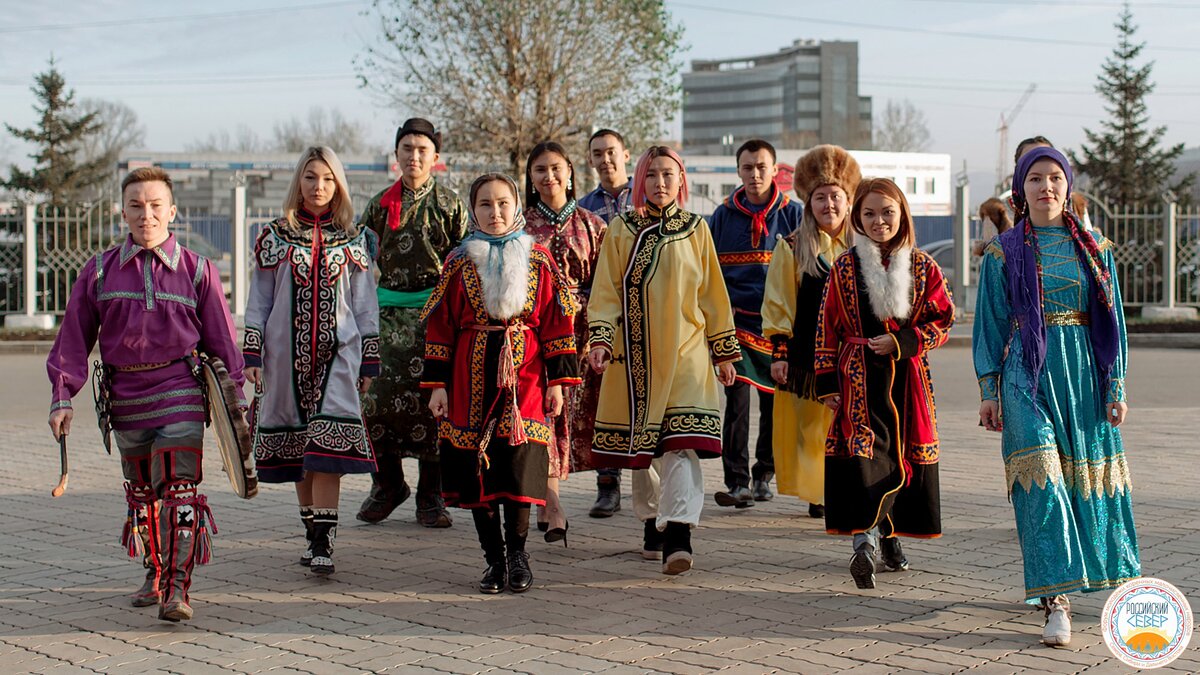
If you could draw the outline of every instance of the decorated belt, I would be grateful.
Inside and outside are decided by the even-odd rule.
[[[864,338],[855,336],[851,336],[844,339],[850,344],[863,345],[865,346],[870,344],[869,339]]]
[[[140,364],[117,366],[111,366],[112,369],[118,372],[141,372],[159,369],[173,364],[176,360],[171,361],[145,364]]]
[[[517,322],[509,325],[487,324],[473,324],[469,326],[470,329],[482,332],[490,332],[513,331],[524,329],[527,326],[522,322]]]
[[[1090,326],[1090,316],[1088,312],[1070,311],[1061,311],[1059,312],[1045,312],[1044,317],[1044,325],[1061,327],[1070,326]],[[1019,328],[1020,324],[1019,319],[1013,318],[1013,325]]]

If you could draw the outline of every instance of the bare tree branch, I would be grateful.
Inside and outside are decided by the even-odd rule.
[[[680,98],[679,80],[682,27],[672,23],[662,0],[376,0],[368,13],[378,19],[379,39],[355,61],[361,82],[392,106],[433,119],[446,130],[448,149],[466,152],[519,174],[527,152],[538,142],[552,137],[579,153],[594,127],[617,127],[634,144],[659,136],[666,121],[678,110]]]
[[[881,151],[904,152],[926,152],[933,141],[923,112],[914,106],[912,102],[906,99],[900,102],[889,100],[884,109],[881,120],[874,125],[875,129],[874,148]]]

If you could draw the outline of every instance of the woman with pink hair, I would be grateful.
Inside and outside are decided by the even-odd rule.
[[[589,363],[596,372],[603,373],[592,450],[594,466],[646,470],[656,458],[662,485],[655,514],[639,514],[646,522],[646,550],[650,552],[654,536],[662,542],[663,574],[678,574],[692,568],[691,528],[698,525],[704,497],[699,459],[721,456],[721,424],[717,383],[731,385],[736,374],[731,363],[741,358],[731,308],[709,227],[702,218],[679,207],[687,197],[687,179],[683,160],[667,146],[653,146],[638,160],[633,183],[633,211],[613,218],[601,248],[589,305]]]

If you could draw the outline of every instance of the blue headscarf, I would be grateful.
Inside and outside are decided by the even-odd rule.
[[[1050,159],[1062,168],[1068,184],[1064,197],[1063,219],[1065,227],[1075,241],[1082,266],[1089,274],[1088,294],[1090,339],[1097,364],[1102,391],[1107,391],[1112,368],[1120,348],[1120,337],[1111,278],[1096,241],[1091,234],[1083,229],[1075,215],[1066,207],[1073,184],[1073,174],[1068,159],[1055,148],[1038,147],[1022,156],[1014,173],[1012,195],[1018,218],[1016,226],[999,236],[998,240],[1004,253],[1007,273],[1007,291],[1014,315],[1018,320],[1025,365],[1036,394],[1047,351],[1045,321],[1037,239],[1030,220],[1027,196],[1024,192],[1025,179],[1034,164],[1043,159]]]

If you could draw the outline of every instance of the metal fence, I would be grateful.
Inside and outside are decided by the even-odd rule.
[[[63,314],[77,274],[89,258],[123,238],[126,230],[120,215],[105,208],[57,210],[46,206],[29,206],[10,214],[0,215],[0,314]],[[1183,207],[1170,201],[1141,207],[1114,209],[1094,198],[1088,208],[1094,227],[1114,242],[1116,266],[1126,306],[1200,306],[1200,206]],[[280,215],[279,210],[247,209],[242,214],[180,211],[172,228],[181,243],[214,261],[229,289],[231,279],[236,287],[240,267],[243,288],[232,293],[231,306],[237,314],[245,299],[245,282],[250,272],[252,244],[264,225]],[[971,258],[966,279],[959,280],[967,312],[972,310],[978,258]],[[955,232],[969,241],[982,235],[977,218],[958,214]],[[944,256],[934,255],[951,275],[958,254],[952,245]],[[241,261],[234,261],[235,247],[245,246]],[[238,245],[237,227],[244,228],[245,239]],[[967,203],[963,187],[958,203]],[[31,232],[35,246],[26,245]]]

